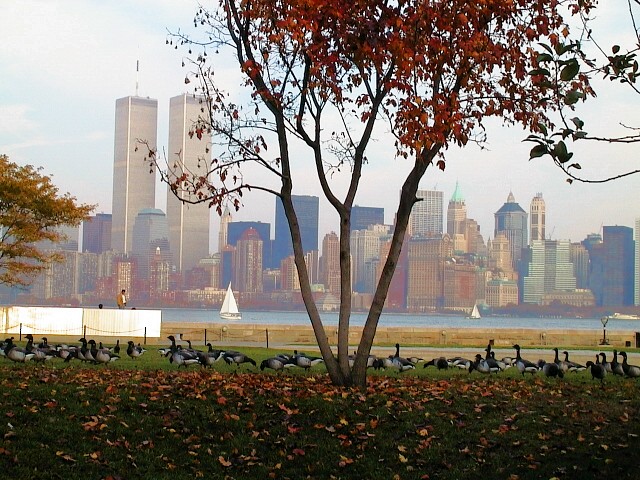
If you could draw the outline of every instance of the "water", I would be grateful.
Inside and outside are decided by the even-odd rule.
[[[560,329],[595,330],[602,331],[602,325],[599,318],[533,318],[511,317],[485,317],[475,320],[467,319],[463,316],[443,315],[422,315],[383,313],[378,326],[395,327],[423,327],[464,329],[465,328],[478,328],[495,329],[504,328],[547,329],[551,330]],[[287,325],[310,325],[306,312],[242,311],[242,320],[233,322],[234,325],[242,324]],[[221,324],[225,324],[230,322],[220,319],[218,310],[188,309],[162,309],[162,320],[169,322],[197,322]],[[607,325],[607,330],[640,331],[640,320],[626,320],[610,319]],[[325,325],[337,325],[338,319],[338,313],[322,313],[321,316]],[[362,326],[367,318],[365,313],[352,313],[351,318],[351,325]]]

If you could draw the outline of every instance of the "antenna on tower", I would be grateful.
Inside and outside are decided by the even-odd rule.
[[[136,74],[135,91],[135,95],[136,97],[140,95],[138,95],[139,79],[139,61],[137,58],[136,63]]]

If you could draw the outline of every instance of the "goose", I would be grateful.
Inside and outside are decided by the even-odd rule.
[[[399,369],[400,373],[411,369],[415,369],[415,364],[411,362],[406,358],[400,357],[399,353],[400,347],[399,343],[395,344],[396,351],[394,356],[390,356],[392,363],[394,367]]]
[[[556,347],[553,348],[554,354],[554,363],[561,369],[563,373],[566,373],[569,369],[569,365],[568,363],[564,361],[559,359],[559,349]]]
[[[235,351],[225,351],[222,355],[224,361],[229,365],[234,364],[237,366],[244,363],[249,363],[253,365],[253,366],[257,366],[256,362],[251,358],[239,352]]]
[[[482,358],[481,354],[476,354],[474,362],[470,363],[468,370],[470,374],[474,369],[481,373],[488,374],[492,373],[496,373],[500,371],[499,367],[497,365],[491,366],[487,360]]]
[[[198,357],[195,353],[185,350],[176,348],[174,349],[169,349],[165,355],[169,357],[170,363],[175,364],[179,367],[182,366],[186,367],[190,365],[200,363]]]
[[[447,361],[450,367],[453,367],[465,370],[469,370],[468,369],[472,362],[468,359],[461,357],[457,356],[459,357],[455,357],[447,359]]]
[[[111,350],[114,354],[118,355],[120,352],[120,339],[117,339],[116,343],[114,347],[113,346]]]
[[[603,385],[604,379],[607,374],[607,370],[602,364],[598,364],[588,360],[585,367],[589,369],[593,379],[599,379]]]
[[[555,377],[564,378],[564,371],[561,366],[554,362],[543,362],[540,369],[546,377]]]
[[[393,357],[391,356],[387,356],[389,357],[379,358],[373,361],[373,368],[377,370],[390,368],[394,367],[393,361]]]
[[[610,363],[611,367],[611,371],[614,375],[625,376],[625,372],[622,364],[617,361],[617,357],[618,353],[617,350],[613,350],[613,353],[612,362]]]
[[[495,359],[495,352],[491,351],[489,355],[489,358],[486,358],[485,360],[489,366],[489,368],[493,371],[491,372],[497,373],[504,370],[508,368],[509,366],[500,360]]]
[[[84,361],[88,361],[93,363],[97,363],[96,362],[92,355],[90,350],[87,346],[88,342],[87,341],[84,337],[79,340],[81,342],[81,346],[77,353],[77,358]]]
[[[5,345],[4,352],[6,357],[12,361],[18,363],[25,363],[29,361],[34,358],[35,354],[28,352],[25,348],[19,347],[13,343],[13,337],[12,337],[5,340]]]
[[[416,364],[422,362],[424,362],[424,359],[420,357],[415,356],[414,356],[407,357],[407,361],[408,360],[415,365]]]
[[[439,370],[448,369],[449,365],[449,363],[445,357],[438,357],[424,363],[423,368],[426,368],[430,366],[434,366]]]
[[[200,363],[205,367],[212,366],[213,364],[221,359],[222,351],[214,349],[210,342],[205,345],[208,347],[208,351],[205,352],[201,351],[196,351],[196,355]]]
[[[119,355],[112,352],[106,348],[97,348],[95,340],[92,339],[87,342],[91,345],[90,351],[93,357],[97,363],[106,364],[120,359]]]
[[[601,352],[597,355],[600,355],[601,359],[600,364],[606,369],[608,373],[611,373],[612,372],[612,368],[610,362],[608,362],[606,358],[606,354],[603,352]]]
[[[516,351],[516,367],[524,377],[524,373],[528,373],[535,374],[538,370],[538,366],[531,362],[522,358],[520,354],[521,347],[517,344],[513,345],[513,347]]]
[[[48,348],[40,348],[33,345],[33,336],[30,334],[24,336],[27,338],[27,343],[25,347],[26,351],[34,354],[33,361],[42,362],[48,361],[56,356],[54,352]]]
[[[5,352],[5,348],[7,347],[9,340],[10,339],[5,339],[4,341],[0,342],[0,356],[6,356]],[[13,337],[11,337],[11,342],[13,339]]]
[[[586,370],[586,366],[577,363],[569,360],[569,355],[568,351],[562,351],[565,356],[564,362],[568,367],[568,371],[576,373],[577,372]]]
[[[623,358],[622,367],[626,376],[628,377],[635,378],[640,377],[640,367],[633,365],[628,364],[627,359],[627,353],[621,350],[620,354]]]
[[[280,371],[285,367],[285,363],[282,359],[276,356],[263,360],[260,365],[260,370],[263,371],[267,368],[271,369],[275,371]]]
[[[130,358],[135,359],[136,359],[143,355],[146,351],[146,349],[145,349],[138,344],[137,346],[135,345],[133,341],[129,340],[131,341],[128,341],[127,354]]]
[[[289,363],[291,363],[306,370],[324,361],[321,357],[310,357],[305,354],[294,351],[294,356],[290,359]]]

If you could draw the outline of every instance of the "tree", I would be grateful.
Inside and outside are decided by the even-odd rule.
[[[197,11],[193,25],[207,30],[202,39],[179,32],[169,35],[167,44],[188,49],[186,83],[195,82],[195,94],[201,95],[202,114],[190,133],[200,138],[211,133],[212,160],[204,162],[198,171],[187,171],[179,160],[162,165],[157,152],[149,150],[149,162],[160,170],[161,178],[190,202],[207,202],[220,212],[226,201],[240,208],[243,194],[251,190],[263,190],[280,198],[289,224],[302,297],[329,374],[335,385],[366,385],[366,362],[400,253],[419,183],[430,166],[445,170],[447,146],[484,142],[483,121],[492,116],[530,129],[547,120],[546,111],[557,107],[551,102],[539,102],[543,90],[528,74],[535,62],[534,43],[543,41],[562,46],[564,25],[555,0],[416,1],[355,0],[351,2],[332,0],[247,0],[222,0],[217,8]],[[367,153],[373,140],[388,140],[408,172],[401,186],[392,241],[358,346],[353,368],[348,359],[351,301],[350,212],[369,159]],[[303,253],[297,215],[291,197],[295,185],[292,164],[307,158],[326,198],[340,219],[339,235],[341,281],[337,357],[333,354],[312,295]],[[248,95],[232,97],[224,90],[210,53],[235,55]],[[332,173],[349,171],[348,186],[341,196],[331,183]]]
[[[41,169],[37,169],[30,165],[22,166],[12,163],[6,155],[0,155],[0,282],[12,286],[25,286],[52,261],[60,261],[59,255],[52,251],[45,250],[38,243],[44,241],[58,243],[66,238],[57,228],[63,226],[77,226],[85,219],[95,207],[87,204],[78,205],[75,198],[67,194],[60,196],[57,189],[52,183],[50,177],[41,174]]]
[[[640,173],[640,169],[622,171],[611,176],[596,178],[581,175],[582,166],[574,157],[568,142],[589,141],[616,144],[634,144],[640,142],[639,126],[620,124],[622,133],[615,135],[589,133],[585,127],[585,121],[575,114],[580,105],[588,100],[594,102],[596,91],[590,84],[596,79],[602,79],[618,85],[633,94],[640,94],[637,82],[640,73],[636,54],[640,49],[640,32],[635,18],[640,12],[640,0],[626,0],[629,24],[625,26],[633,40],[629,45],[605,45],[607,34],[594,28],[596,0],[579,0],[571,9],[578,21],[578,36],[562,44],[541,43],[536,60],[536,67],[529,72],[535,83],[544,90],[546,99],[555,103],[558,115],[553,121],[541,122],[536,129],[526,140],[536,144],[530,151],[530,159],[547,156],[567,175],[567,182],[603,183]]]

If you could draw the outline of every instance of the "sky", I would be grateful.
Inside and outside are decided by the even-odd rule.
[[[169,99],[186,91],[185,72],[181,65],[185,52],[166,45],[167,32],[191,27],[198,3],[190,0],[113,0],[5,0],[0,3],[0,112],[0,152],[19,164],[40,167],[49,175],[62,193],[68,192],[82,203],[97,204],[96,213],[111,213],[115,100],[137,93],[159,100],[158,136],[159,148],[166,147]],[[633,226],[640,213],[640,174],[602,185],[567,183],[564,175],[547,159],[528,160],[528,150],[534,145],[521,142],[528,135],[521,128],[488,123],[488,142],[484,150],[470,144],[463,149],[451,148],[446,152],[447,170],[429,169],[419,188],[444,191],[445,207],[458,182],[467,207],[468,216],[478,221],[484,239],[493,238],[494,214],[505,202],[510,192],[527,213],[532,198],[540,191],[546,201],[548,238],[578,241],[608,225]],[[376,137],[356,200],[357,205],[385,207],[385,223],[392,223],[402,179],[411,166],[407,161],[392,157],[388,139]],[[578,113],[590,133],[604,134],[618,130],[618,123],[637,126],[640,97],[609,83],[596,83],[599,98],[584,105]],[[594,179],[637,168],[638,146],[585,143],[572,147],[585,175]],[[625,0],[610,0],[597,10],[602,44],[632,44]],[[330,230],[337,230],[337,218],[308,171],[311,166],[301,159],[294,180],[294,194],[320,196],[320,240]],[[275,199],[254,191],[246,196],[244,207],[232,216],[234,220],[255,220],[273,223]],[[166,210],[166,187],[158,184],[155,207]],[[218,216],[212,211],[212,250],[217,247]],[[216,66],[232,80],[235,64]],[[346,179],[338,175],[334,179],[338,194]],[[136,74],[136,60],[141,66]]]

